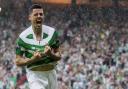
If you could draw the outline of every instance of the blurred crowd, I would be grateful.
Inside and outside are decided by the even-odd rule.
[[[45,17],[45,24],[56,28],[59,33],[60,41],[61,45],[62,59],[58,62],[58,66],[56,67],[58,80],[58,89],[128,89],[128,31],[128,8],[94,8],[87,6],[79,6],[73,7],[69,6],[61,8],[55,7],[57,6],[52,6],[52,7],[44,5]],[[13,4],[15,3],[5,3],[2,7],[2,11],[0,14],[0,41],[1,39],[0,46],[0,89],[28,89],[28,83],[26,77],[26,73],[25,68],[19,68],[14,64],[15,52],[15,41],[18,36],[25,28],[29,26],[29,23],[27,19],[27,12],[30,2],[23,4],[26,0],[22,0],[21,3]],[[10,8],[8,4],[12,5]],[[19,2],[18,0],[14,2]]]

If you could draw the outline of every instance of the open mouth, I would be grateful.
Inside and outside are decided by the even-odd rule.
[[[37,19],[36,22],[37,24],[41,24],[42,22],[42,20],[41,19]]]

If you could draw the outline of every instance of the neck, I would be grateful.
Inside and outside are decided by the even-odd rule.
[[[33,28],[33,31],[36,37],[36,40],[39,41],[41,40],[42,34],[42,28]]]

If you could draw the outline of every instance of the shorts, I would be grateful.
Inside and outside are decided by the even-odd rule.
[[[45,71],[32,71],[28,69],[26,70],[27,72],[27,77],[30,89],[57,89],[58,86],[57,83],[56,71],[55,70]]]

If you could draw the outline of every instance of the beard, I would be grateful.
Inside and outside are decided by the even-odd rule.
[[[36,29],[42,29],[42,24],[37,24],[33,27]]]
[[[37,34],[41,34],[42,32],[42,25],[40,26],[36,26],[34,29],[34,33]]]

